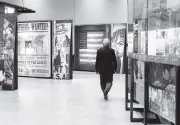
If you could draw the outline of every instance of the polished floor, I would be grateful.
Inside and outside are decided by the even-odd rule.
[[[129,112],[125,112],[124,99],[124,75],[115,75],[112,89],[109,95],[109,101],[105,101],[102,94],[99,83],[99,76],[94,73],[80,72],[74,72],[74,79],[71,81],[64,81],[44,79],[24,78],[19,78],[19,90],[11,92],[4,91],[0,91],[0,125],[143,125],[140,123],[131,123],[129,119]]]

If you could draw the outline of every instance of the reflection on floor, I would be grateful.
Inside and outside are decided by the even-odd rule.
[[[129,112],[125,112],[124,99],[124,76],[116,75],[114,77],[114,85],[110,93],[109,98],[107,102],[103,100],[103,95],[100,89],[99,80],[99,76],[94,73],[80,72],[74,72],[74,80],[70,81],[63,81],[43,79],[23,78],[19,78],[19,91],[10,92],[0,91],[0,125],[143,125],[140,123],[130,123],[130,119]]]

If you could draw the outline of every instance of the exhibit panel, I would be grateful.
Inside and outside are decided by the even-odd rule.
[[[4,87],[8,86],[9,90],[11,90],[16,89],[18,82],[16,78],[17,77],[16,70],[17,67],[15,63],[15,57],[16,59],[15,51],[17,51],[15,45],[16,43],[17,45],[16,38],[16,25],[17,15],[15,14],[1,14],[0,17],[0,29],[1,27],[0,34],[0,70],[0,85],[2,85],[2,89],[6,89]]]
[[[50,78],[51,76],[51,22],[47,21],[37,21],[39,22],[33,21],[35,22],[19,22],[18,25],[18,74],[19,76],[36,77]]]
[[[124,58],[123,60],[124,53],[125,37],[126,30],[126,26],[122,24],[112,24],[111,27],[111,35],[112,33],[111,40],[111,45],[112,49],[116,50],[115,51],[117,62],[117,73],[122,73],[123,67],[123,62]]]
[[[149,109],[154,112],[163,117],[174,123],[175,123],[175,119],[176,103],[175,95],[176,91],[176,66],[166,64],[150,63],[149,66],[149,105]]]
[[[72,59],[71,60],[72,54],[72,21],[68,21],[69,20],[65,21],[55,21],[53,22],[54,26],[53,51],[52,56],[53,54],[53,78],[56,79],[71,79],[72,73],[72,67],[71,63]]]
[[[89,71],[95,71],[95,66],[97,50],[103,47],[103,43],[102,42],[105,37],[109,38],[108,37],[110,28],[108,26],[104,25],[86,25],[82,26],[76,26],[75,31],[76,32],[75,39],[76,42],[75,47],[77,49],[75,54],[75,58],[76,70]]]

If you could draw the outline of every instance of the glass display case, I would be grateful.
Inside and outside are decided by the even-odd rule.
[[[166,119],[172,123],[178,124],[177,115],[178,110],[176,105],[177,105],[178,100],[176,100],[177,92],[180,89],[177,87],[180,63],[180,0],[128,0],[128,4],[133,2],[133,5],[128,5],[128,12],[133,12],[133,51],[128,51],[128,57],[133,60],[134,73],[131,81],[131,83],[135,84],[135,97],[140,103],[143,102],[146,96],[148,97],[148,110]],[[139,86],[141,85],[145,89],[146,84],[148,87],[148,93],[144,92],[144,97],[139,97],[140,90]],[[142,84],[142,80],[138,75],[138,74],[142,76],[144,84]],[[128,17],[132,15],[128,13],[129,15]],[[130,23],[129,17],[128,19],[129,23]],[[140,64],[145,66],[140,66]],[[141,80],[137,80],[140,78]],[[130,32],[127,33],[130,34]]]

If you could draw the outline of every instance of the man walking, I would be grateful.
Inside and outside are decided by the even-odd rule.
[[[99,73],[100,75],[100,80],[101,88],[104,94],[104,99],[107,100],[108,100],[108,93],[110,90],[112,86],[113,78],[113,74],[116,72],[117,68],[117,62],[115,54],[114,49],[111,49],[110,46],[110,40],[106,38],[103,41],[103,45],[104,47],[99,49],[98,51],[97,49],[96,63],[95,65],[96,73]]]

